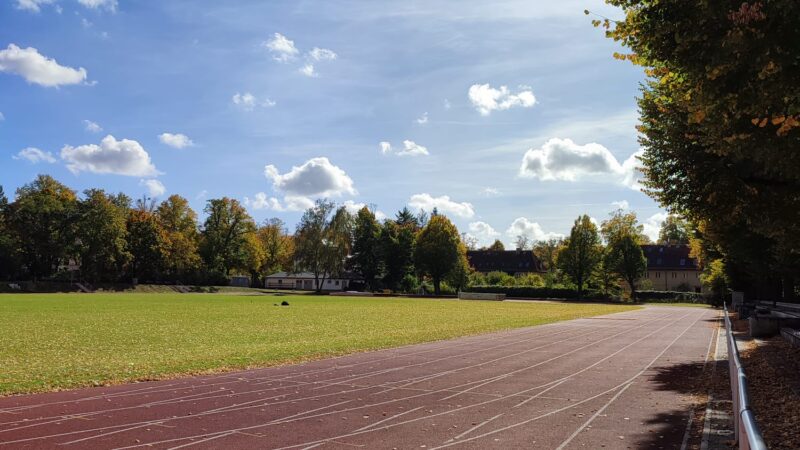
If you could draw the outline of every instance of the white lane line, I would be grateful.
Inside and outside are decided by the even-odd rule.
[[[443,412],[405,421],[387,425],[379,429],[391,428],[397,426],[447,414],[451,414],[462,410],[495,402],[516,396],[547,386],[559,381],[556,381],[490,400],[449,410]],[[313,416],[307,416],[302,419],[306,419],[345,412],[370,407],[379,406],[385,404],[408,400],[426,395],[426,394],[422,394],[371,404],[363,405],[359,407],[352,408],[320,414]],[[226,432],[231,430],[226,430],[219,432],[185,437],[128,446],[118,450],[165,443],[194,438],[199,438]],[[312,444],[323,443],[335,439],[368,433],[376,429],[370,429],[324,439],[317,441],[291,446],[285,448],[294,448]],[[284,423],[279,421],[274,421],[267,423],[233,430],[238,431],[264,427],[270,425]],[[635,329],[641,328],[658,319],[652,319],[643,324],[631,329],[626,329],[615,335],[627,333]],[[691,313],[687,313],[670,323],[661,328],[662,329],[667,327],[689,315]],[[474,381],[466,384],[467,385],[474,384]],[[582,403],[573,404],[573,407]]]
[[[379,425],[405,415],[423,408],[425,406],[422,406],[409,410],[403,412],[384,419],[380,421],[367,425],[355,431],[362,431],[379,426]]]
[[[169,450],[175,450],[206,442],[217,439],[226,437],[235,433],[231,432],[211,437],[197,441],[192,442],[169,448]]]
[[[184,419],[222,412],[231,412],[256,407],[267,406],[290,402],[294,402],[359,391],[367,390],[373,388],[372,386],[362,388],[339,391],[334,393],[305,397],[289,399],[279,402],[260,404],[252,406],[246,406],[286,396],[290,394],[284,394],[276,396],[258,399],[251,401],[201,412],[195,415],[170,418],[155,419],[148,421],[130,423],[62,433],[55,435],[40,436],[16,441],[12,441],[0,442],[0,445],[19,442],[71,435],[138,425],[147,425],[156,422],[160,423],[167,421]],[[59,417],[48,422],[42,422],[8,429],[0,430],[0,433],[49,424],[59,422],[66,419]],[[573,338],[581,338],[603,330],[597,330],[588,333],[553,342],[546,345],[552,345]],[[445,390],[439,390],[404,398],[398,399],[393,401],[401,401],[405,399],[415,398],[432,393],[438,393]],[[85,417],[102,414],[103,410],[94,412],[82,414],[80,417]],[[531,338],[518,341],[507,345],[511,345],[535,339],[542,336],[537,335]],[[155,402],[154,406],[166,405],[173,402]],[[131,407],[129,408],[121,408],[116,410],[133,409],[138,407]],[[295,383],[306,384],[315,384],[310,382],[304,383],[295,381]],[[227,396],[227,394],[211,397],[210,398]],[[204,398],[197,398],[194,401],[200,400]],[[337,383],[330,383],[331,387]],[[382,392],[397,389],[393,388]],[[271,389],[265,389],[261,391],[273,390]],[[565,330],[564,332],[573,331],[571,330]],[[466,353],[473,353],[473,351]],[[562,334],[562,332],[556,334]]]
[[[484,426],[496,419],[504,415],[506,413],[500,413],[486,420],[481,423],[476,425],[460,434],[449,440],[446,442],[451,442],[459,439]]]
[[[570,409],[618,389],[626,384],[631,383],[637,378],[643,374],[669,349],[691,328],[704,316],[701,315],[669,343],[655,358],[636,374],[627,380],[608,390],[599,394],[576,403],[545,414],[494,430],[459,442],[460,443],[475,440],[521,426],[565,410]],[[431,450],[452,446],[453,444],[448,444],[433,448]]]
[[[576,437],[587,427],[601,414],[629,388],[634,382],[630,382],[623,387],[608,401],[599,409],[582,425],[560,445],[555,450],[562,450]]]
[[[688,415],[687,423],[681,445],[680,450],[687,450],[691,432],[694,416],[694,405],[691,405]],[[704,363],[701,372],[701,378],[705,373],[710,356],[711,348],[715,341],[715,334],[718,340],[719,337],[719,318],[717,318],[717,322],[716,329],[710,333],[709,344],[704,359]]]

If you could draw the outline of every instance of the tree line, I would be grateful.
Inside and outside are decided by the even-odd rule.
[[[353,214],[345,207],[323,199],[304,212],[292,234],[281,220],[273,217],[258,224],[237,200],[225,197],[206,201],[202,224],[186,199],[176,194],[159,203],[146,198],[134,200],[124,194],[110,194],[98,189],[87,189],[81,196],[50,176],[42,175],[17,190],[14,201],[10,203],[0,187],[0,279],[66,280],[75,275],[68,267],[72,264],[82,282],[97,283],[138,282],[200,284],[226,284],[232,274],[247,274],[255,285],[262,285],[265,276],[279,271],[312,273],[319,291],[326,280],[350,271],[363,277],[365,289],[417,292],[424,283],[435,293],[455,291],[468,285],[505,284],[575,288],[581,294],[586,286],[611,292],[624,280],[634,295],[647,266],[640,245],[649,242],[633,212],[615,211],[599,228],[585,215],[577,219],[568,237],[532,243],[520,236],[516,241],[520,248],[535,252],[548,272],[516,279],[504,274],[485,275],[474,272],[467,261],[467,249],[476,247],[449,219],[437,211],[414,213],[404,207],[393,218],[379,221],[371,209],[365,206]],[[676,218],[669,218],[662,230],[662,241],[686,243],[686,226]],[[498,240],[487,249],[502,250],[504,245]]]
[[[606,29],[606,36],[628,47],[632,52],[614,56],[644,67],[647,77],[638,99],[646,192],[663,205],[689,221],[693,253],[703,263],[706,279],[721,296],[731,289],[745,291],[748,299],[795,301],[800,273],[800,83],[800,25],[800,3],[794,0],[747,1],[735,0],[687,3],[680,0],[606,0],[624,11],[622,20],[594,20],[595,25]]]

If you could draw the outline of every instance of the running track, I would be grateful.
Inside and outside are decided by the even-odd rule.
[[[360,354],[297,365],[210,376],[45,394],[0,398],[0,449],[11,448],[279,448],[284,449],[437,448],[681,448],[691,402],[687,395],[666,388],[656,375],[679,365],[703,365],[716,336],[716,311],[698,308],[648,307],[642,310]]]

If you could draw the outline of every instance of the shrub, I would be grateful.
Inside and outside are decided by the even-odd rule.
[[[405,293],[417,293],[420,287],[420,283],[417,277],[411,274],[406,274],[403,278],[400,283],[400,290]]]
[[[649,302],[671,302],[694,303],[706,303],[706,297],[703,293],[675,291],[656,291],[646,290],[644,291],[637,291],[637,300]]]
[[[568,288],[550,288],[535,286],[515,286],[511,287],[501,286],[473,286],[465,290],[469,292],[500,293],[506,294],[509,297],[521,297],[551,299],[578,299],[578,295],[577,290]],[[585,290],[583,299],[607,300],[611,297],[596,290]]]

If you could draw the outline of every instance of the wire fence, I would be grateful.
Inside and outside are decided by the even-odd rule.
[[[739,449],[768,450],[766,446],[750,406],[747,384],[747,378],[741,363],[737,344],[732,331],[732,326],[726,305],[724,309],[724,316],[727,340],[730,380],[732,393],[733,411],[735,415],[734,424],[734,430]]]

